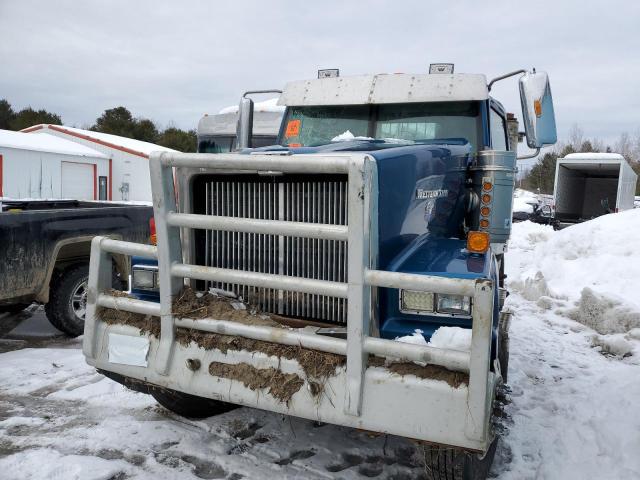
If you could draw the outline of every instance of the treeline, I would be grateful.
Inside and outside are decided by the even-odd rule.
[[[105,110],[102,114],[89,129],[93,131],[117,135],[153,143],[183,152],[196,152],[196,130],[184,130],[171,126],[162,130],[150,119],[134,117],[127,108],[120,106],[115,108]],[[62,120],[60,116],[42,109],[34,110],[30,106],[19,111],[15,111],[7,100],[2,99],[0,103],[0,129],[18,131],[37,124],[53,124],[62,125]]]
[[[535,192],[549,194],[553,193],[557,159],[572,153],[598,152],[605,153],[619,153],[628,161],[640,178],[640,129],[633,137],[627,133],[622,133],[616,142],[612,145],[605,145],[601,140],[585,138],[582,130],[578,125],[574,125],[570,131],[568,141],[558,143],[553,150],[546,152],[531,169],[524,174],[520,182],[521,188]],[[636,184],[636,195],[640,195],[640,184]]]

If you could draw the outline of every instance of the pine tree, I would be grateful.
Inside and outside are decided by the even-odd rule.
[[[173,127],[169,127],[161,133],[158,139],[158,144],[170,148],[183,152],[195,152],[196,148],[197,138],[195,130],[186,131]]]
[[[29,107],[28,107],[16,113],[14,117],[9,122],[9,127],[11,130],[18,131],[39,124],[50,124],[61,125],[62,121],[60,116],[56,114],[48,112],[43,109],[37,111]]]
[[[12,108],[10,103],[7,100],[3,99],[0,102],[0,129],[10,129],[10,125],[11,121],[15,118],[15,113]]]
[[[103,114],[97,119],[95,125],[91,127],[91,130],[99,132],[122,136],[134,139],[135,121],[130,111],[121,105],[120,107],[105,110]]]

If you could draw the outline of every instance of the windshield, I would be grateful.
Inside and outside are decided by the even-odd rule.
[[[198,140],[198,153],[225,153],[229,152],[234,148],[235,136],[201,136]]]
[[[463,139],[469,142],[475,151],[480,137],[479,102],[433,102],[424,103],[344,106],[290,107],[287,112],[281,145],[286,146],[318,146],[346,140],[376,140],[400,144],[415,143],[432,143],[439,140],[454,139]]]
[[[233,151],[236,147],[236,136],[226,136],[214,135],[212,136],[201,136],[198,141],[198,153],[227,153]],[[271,146],[276,144],[277,137],[273,135],[252,136],[252,148]]]

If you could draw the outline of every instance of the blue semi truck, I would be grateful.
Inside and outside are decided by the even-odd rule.
[[[511,207],[516,167],[516,146],[508,132],[506,111],[489,93],[494,82],[518,75],[527,145],[537,150],[556,141],[553,106],[547,74],[520,70],[489,81],[482,75],[455,74],[438,65],[432,74],[361,75],[352,77],[326,76],[287,84],[278,102],[286,108],[274,146],[251,148],[253,103],[245,94],[240,102],[236,153],[153,154],[150,162],[157,247],[99,238],[93,241],[83,350],[88,363],[118,382],[153,395],[164,406],[185,416],[210,416],[243,405],[330,423],[425,441],[425,461],[434,478],[485,478],[495,452],[496,436],[492,422],[497,390],[507,377],[509,313],[502,310],[504,253],[511,226]],[[113,254],[130,254],[158,261],[152,283],[159,285],[159,301],[114,294],[107,271]],[[468,347],[425,344],[438,329],[457,327],[471,333]],[[407,343],[396,340],[420,331],[425,342]]]

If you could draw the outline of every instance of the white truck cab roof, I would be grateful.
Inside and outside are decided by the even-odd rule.
[[[352,105],[406,103],[488,100],[489,96],[485,75],[477,74],[376,74],[326,78],[295,81],[287,83],[277,105],[294,106]]]
[[[198,136],[209,135],[236,135],[236,130],[238,117],[237,108],[235,112],[221,113],[213,115],[206,115],[201,118],[198,124],[197,132]],[[254,111],[253,135],[277,135],[280,127],[284,111],[284,107],[281,111]]]

